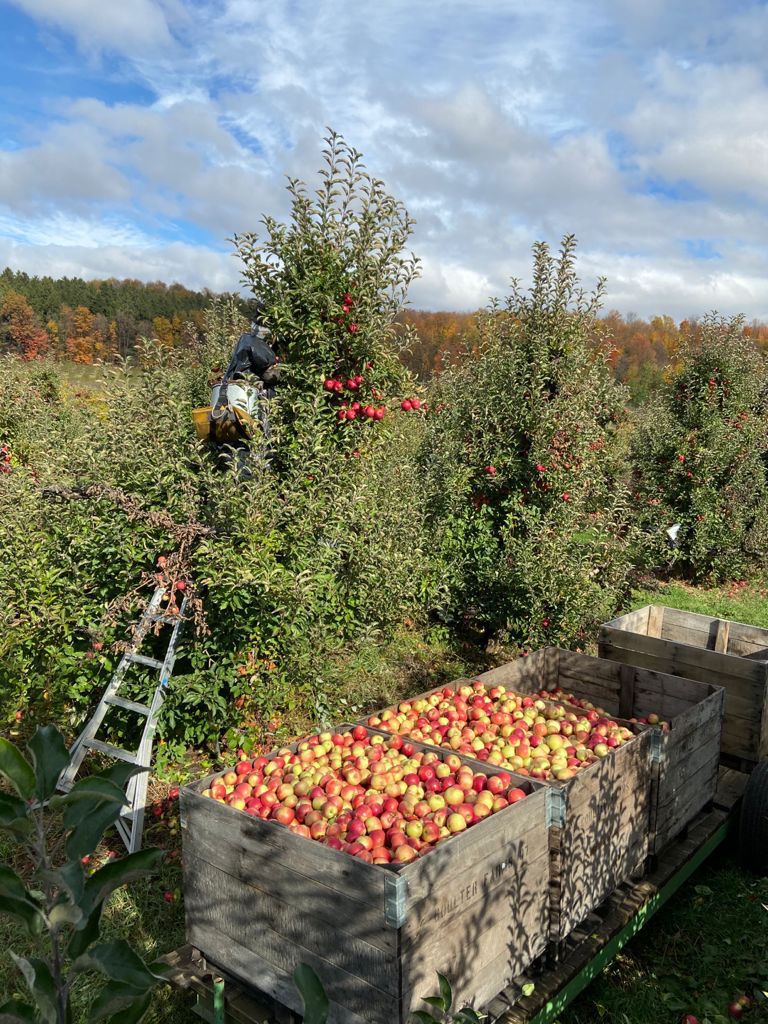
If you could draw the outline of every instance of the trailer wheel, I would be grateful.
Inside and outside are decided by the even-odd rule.
[[[740,818],[740,849],[743,862],[754,871],[763,874],[768,874],[768,760],[763,760],[756,765],[751,774],[744,793]]]

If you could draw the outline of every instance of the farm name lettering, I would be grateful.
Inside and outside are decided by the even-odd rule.
[[[511,865],[510,860],[505,860],[491,867],[481,879],[476,879],[460,889],[447,899],[435,906],[434,914],[430,916],[436,920],[440,920],[470,901],[480,893],[489,890],[502,876]]]

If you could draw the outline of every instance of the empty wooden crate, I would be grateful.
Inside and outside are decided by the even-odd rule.
[[[721,750],[728,762],[740,761],[739,767],[747,768],[768,755],[768,629],[651,604],[610,621],[599,627],[599,654],[603,658],[724,687],[725,697]]]

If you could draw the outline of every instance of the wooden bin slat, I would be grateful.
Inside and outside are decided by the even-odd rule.
[[[619,708],[627,669],[631,676],[631,717],[644,717],[653,711],[672,724],[671,731],[660,736],[661,753],[653,802],[651,837],[651,851],[658,852],[714,796],[722,724],[724,691],[719,687],[621,663],[597,660],[587,666],[570,653],[562,652],[559,685],[565,690],[564,677],[577,696],[603,706],[614,714]]]
[[[188,856],[204,860],[218,871],[259,889],[266,898],[286,903],[297,899],[297,894],[313,894],[313,915],[322,925],[337,927],[340,917],[349,922],[345,929],[353,941],[361,941],[389,954],[397,950],[396,935],[390,930],[382,930],[380,916],[374,903],[356,899],[354,889],[346,894],[326,885],[322,871],[317,871],[314,876],[296,872],[283,859],[279,860],[280,870],[275,872],[275,858],[258,853],[258,844],[226,848],[228,841],[227,830],[223,829],[216,834],[186,832],[184,839],[184,864]]]
[[[519,779],[532,790],[526,799],[485,819],[399,870],[368,864],[297,835],[274,822],[266,822],[200,795],[213,776],[182,789],[183,860],[188,937],[212,963],[265,991],[294,1010],[302,1009],[291,974],[301,961],[310,964],[322,979],[332,1004],[331,1019],[404,1024],[423,999],[437,990],[437,971],[450,974],[457,1000],[486,1002],[544,951],[549,929],[547,787],[530,779]],[[386,913],[390,883],[399,877],[405,886],[402,922],[397,926]],[[466,957],[467,940],[475,945],[483,965],[503,959],[507,968],[491,974]],[[492,766],[481,765],[489,775],[500,771]]]
[[[245,983],[271,995],[279,1002],[297,1012],[301,1012],[302,1008],[292,974],[278,968],[254,949],[250,949],[206,921],[188,927],[191,943],[202,950],[215,949],[217,954],[205,956],[209,961]],[[349,1007],[341,1005],[331,997],[328,1024],[389,1024],[396,1018],[369,1014],[364,1017],[355,1014]]]
[[[631,663],[680,677],[723,686],[725,690],[725,715],[721,739],[721,753],[727,757],[753,763],[768,755],[768,630],[752,625],[656,606],[647,606],[603,624],[600,629],[599,649],[600,657],[618,662]],[[661,638],[648,635],[647,618],[655,608],[662,608],[663,628]]]
[[[346,931],[343,944],[338,942],[339,930],[318,919],[308,901],[314,891],[308,886],[296,892],[294,905],[282,902],[239,877],[232,876],[192,854],[185,854],[185,874],[197,894],[209,893],[207,905],[198,895],[194,924],[206,921],[236,940],[254,949],[280,969],[289,972],[304,958],[309,963],[312,956],[326,962],[335,970],[326,972],[330,977],[346,986],[351,983],[343,974],[364,979],[365,987],[376,989],[375,993],[362,992],[362,998],[380,998],[382,993],[396,999],[398,995],[398,981],[389,968],[391,957],[375,946],[355,940]],[[353,1008],[355,1004],[344,1001]]]
[[[611,755],[563,783],[547,783],[565,794],[565,826],[550,828],[551,939],[558,943],[623,880],[643,870],[649,849],[650,809],[652,770],[650,762],[650,734],[645,734],[612,751]],[[533,694],[557,683],[563,658],[570,658],[572,664],[597,664],[599,660],[553,648],[544,648],[528,657],[483,673],[477,677],[487,686],[502,684],[521,693]],[[434,688],[419,697],[436,692]]]
[[[654,711],[673,723],[672,732],[659,737],[665,771],[650,762],[649,751],[628,745],[615,750],[611,756],[561,786],[566,794],[565,828],[551,830],[552,937],[561,939],[621,881],[642,870],[647,852],[656,852],[685,826],[714,795],[722,715],[723,691],[720,687],[554,648],[546,648],[512,664],[501,666],[477,677],[487,686],[502,685],[526,694],[558,688],[605,708],[612,716],[643,717]],[[663,615],[656,614],[654,628],[663,628]],[[637,764],[623,763],[629,752],[637,757]],[[602,858],[593,852],[607,847],[611,852]],[[647,624],[649,616],[646,608],[637,618]],[[429,697],[435,688],[418,696]],[[615,769],[618,779],[609,776]]]

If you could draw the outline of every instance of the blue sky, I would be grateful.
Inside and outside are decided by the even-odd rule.
[[[257,228],[262,214],[286,215],[285,174],[314,181],[326,125],[343,134],[417,219],[412,244],[424,271],[410,294],[414,307],[471,310],[508,291],[510,278],[530,279],[531,245],[573,233],[579,238],[579,273],[586,287],[607,276],[606,309],[679,318],[716,310],[768,321],[768,5],[730,0],[518,0],[379,1],[376,5],[310,0],[265,3],[253,0],[0,0],[0,264],[38,274],[173,280],[216,290],[237,288],[240,269],[226,238]]]

